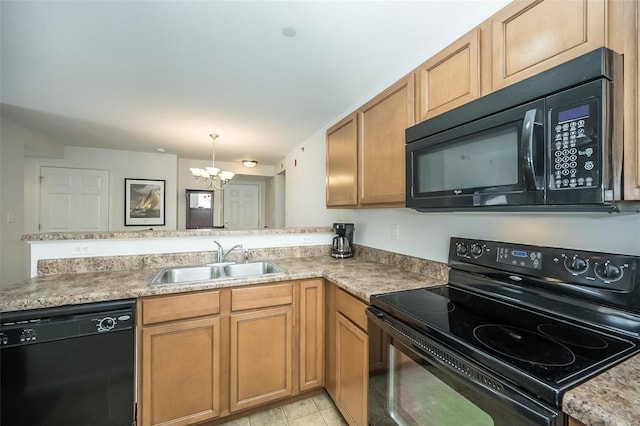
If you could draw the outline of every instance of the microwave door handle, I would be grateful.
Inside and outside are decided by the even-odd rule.
[[[524,172],[525,183],[528,189],[542,190],[544,189],[543,185],[539,182],[542,179],[537,179],[535,164],[535,125],[542,125],[536,122],[537,108],[526,111],[523,123],[522,136],[522,151],[524,154],[525,165]]]

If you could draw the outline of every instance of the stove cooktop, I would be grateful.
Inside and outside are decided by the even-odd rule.
[[[530,376],[554,388],[562,387],[563,383],[580,379],[582,373],[596,370],[604,364],[638,350],[637,343],[622,337],[587,328],[577,324],[497,300],[449,285],[443,287],[409,290],[372,297],[372,305],[376,306],[415,328],[447,343],[456,345],[463,351],[470,349],[477,353],[484,353],[484,358],[490,358],[496,363],[501,363],[522,374]]]

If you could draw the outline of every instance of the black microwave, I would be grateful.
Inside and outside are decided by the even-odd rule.
[[[586,211],[598,210],[619,211],[622,169],[622,56],[608,49],[601,48],[406,129],[406,206],[420,211],[459,210],[563,210]]]

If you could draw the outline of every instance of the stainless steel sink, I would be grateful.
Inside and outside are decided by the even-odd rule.
[[[159,284],[168,284],[199,281],[205,281],[219,278],[223,276],[223,270],[221,266],[213,265],[189,266],[165,268],[161,270],[151,282],[152,285]]]
[[[226,278],[238,278],[250,276],[257,276],[284,272],[282,268],[270,261],[260,261],[240,264],[231,264],[227,263],[206,265],[188,266],[182,266],[163,268],[153,279],[150,283],[151,285],[174,284],[189,282],[207,281]]]
[[[227,277],[242,277],[258,275],[263,275],[284,272],[280,267],[273,263],[268,261],[262,261],[258,262],[232,264],[224,266],[224,272]]]

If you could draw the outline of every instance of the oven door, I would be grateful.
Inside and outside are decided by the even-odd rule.
[[[396,319],[375,308],[370,307],[366,310],[369,321],[370,362],[368,404],[369,425],[457,426],[461,425],[490,426],[535,425],[556,426],[565,425],[566,416],[557,409],[546,406],[519,391],[506,381],[443,345],[425,337]]]
[[[524,205],[543,205],[545,189],[545,159],[543,122],[545,101],[539,100],[514,108],[413,141],[407,141],[406,152],[406,206],[419,210],[426,210],[442,208],[461,209],[480,206],[485,207]]]

